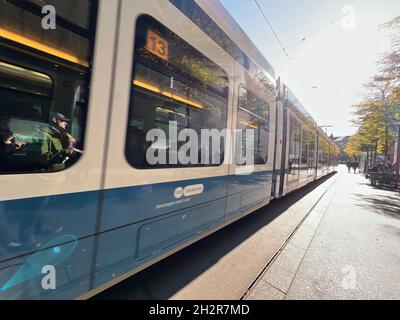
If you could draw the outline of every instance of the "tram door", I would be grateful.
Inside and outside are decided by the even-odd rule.
[[[238,97],[234,100],[233,127],[238,132],[234,136],[234,158],[230,166],[227,205],[227,219],[232,220],[244,215],[255,208],[263,206],[269,203],[271,197],[273,161],[275,134],[275,91],[272,83],[273,79],[265,75],[265,83],[261,82],[253,77],[240,63],[235,63],[235,82],[234,86]],[[253,151],[253,157],[247,157]]]
[[[228,144],[218,144],[214,152],[209,152],[211,139],[201,138],[201,133],[222,132],[232,122],[229,101],[233,88],[234,65],[231,57],[196,25],[190,22],[182,12],[169,1],[150,0],[145,2],[125,0],[121,2],[115,71],[114,94],[111,106],[111,119],[102,205],[97,246],[94,286],[100,286],[136,268],[142,268],[197,239],[206,235],[225,223],[226,200],[229,166],[222,161],[232,153]],[[187,153],[183,152],[185,145],[181,137],[187,134],[194,147]],[[202,140],[207,146],[200,148]]]
[[[284,119],[284,91],[280,84],[280,79],[278,79],[277,84],[276,114],[274,119],[275,123],[275,133],[274,148],[273,155],[274,153],[273,170],[273,181],[272,190],[271,194],[272,198],[276,198],[280,197],[280,189],[281,183],[284,178],[284,171],[285,163],[281,161],[284,155],[283,142],[284,130],[283,125]]]
[[[281,158],[281,168],[280,172],[279,191],[279,195],[277,196],[282,197],[284,194],[284,186],[285,180],[286,166],[287,144],[287,134],[288,128],[287,123],[288,115],[287,108],[286,87],[284,87],[284,91],[285,95],[283,100],[284,102],[282,110],[283,115],[282,118],[282,140],[281,151],[282,149]]]

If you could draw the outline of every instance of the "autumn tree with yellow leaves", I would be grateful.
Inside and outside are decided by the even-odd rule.
[[[351,157],[360,155],[361,151],[373,151],[375,155],[384,155],[387,160],[390,148],[397,140],[398,127],[400,124],[400,38],[399,34],[400,28],[400,15],[382,27],[392,31],[391,40],[391,50],[383,54],[378,63],[380,67],[379,73],[371,78],[370,82],[365,85],[368,92],[366,100],[354,106],[355,123],[359,129],[357,133],[350,138],[348,143],[345,148],[346,153]]]

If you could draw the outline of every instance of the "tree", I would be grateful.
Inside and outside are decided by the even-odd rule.
[[[365,101],[357,105],[353,106],[355,110],[354,114],[357,118],[353,121],[359,128],[357,134],[352,137],[346,150],[351,153],[353,152],[358,153],[364,150],[366,145],[373,146],[376,154],[384,154],[387,161],[389,153],[389,146],[393,145],[396,140],[397,130],[400,120],[400,40],[398,34],[400,27],[400,17],[397,17],[383,26],[387,30],[395,31],[391,37],[392,46],[390,51],[383,54],[378,62],[380,66],[378,74],[374,75],[371,79],[365,86],[368,91],[368,94]]]
[[[350,137],[350,138],[348,142],[345,147],[345,151],[349,157],[357,157],[361,154],[362,136],[358,133],[357,133]]]

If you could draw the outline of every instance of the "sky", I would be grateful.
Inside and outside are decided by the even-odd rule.
[[[283,51],[254,0],[219,0],[274,67],[276,73],[291,89],[320,126],[333,126],[325,128],[330,135],[341,136],[354,134],[357,129],[351,122],[353,110],[352,106],[362,101],[368,93],[363,86],[378,70],[376,62],[381,54],[390,49],[389,33],[380,27],[400,14],[400,0],[257,0],[287,52],[288,58]]]

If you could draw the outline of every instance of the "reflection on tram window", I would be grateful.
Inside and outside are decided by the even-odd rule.
[[[328,167],[329,155],[329,142],[325,139],[322,137],[320,138],[319,147],[319,169],[324,172],[327,171]]]
[[[242,130],[242,137],[241,150],[236,151],[241,153],[243,159],[246,155],[247,150],[254,150],[254,165],[267,164],[269,136],[269,106],[267,102],[259,98],[243,87],[241,86],[239,90],[239,101],[237,115],[237,123],[236,128]],[[254,141],[248,141],[245,129],[246,130],[254,130]],[[240,156],[236,153],[236,157]],[[239,161],[235,162],[239,164]]]
[[[70,29],[64,25],[58,25],[56,30],[44,30],[41,26],[42,14],[34,10],[34,5],[38,1],[31,1],[33,6],[28,11],[29,3],[0,1],[0,49],[2,53],[0,61],[0,174],[36,173],[60,171],[74,164],[82,155],[87,108],[89,65],[90,58],[89,54],[93,31],[88,29],[84,37],[74,28]],[[70,21],[83,28],[89,26],[90,1],[82,1],[79,7],[83,11],[76,16],[77,21]],[[61,1],[47,1],[47,4],[60,4],[60,13],[67,12],[68,4],[61,4]]]
[[[302,131],[301,154],[301,165],[302,167],[306,167],[308,163],[308,153],[309,137],[309,133],[307,129],[303,128]]]
[[[178,131],[189,128],[195,130],[198,137],[201,137],[201,129],[216,129],[221,131],[226,128],[228,101],[228,78],[225,71],[174,33],[149,16],[143,15],[137,21],[131,98],[125,151],[127,160],[132,166],[140,169],[155,168],[179,167],[184,165],[170,161],[171,149],[171,137],[169,137],[169,128],[170,122],[176,122]],[[150,147],[158,151],[165,151],[167,163],[150,165],[146,158],[146,152]],[[161,129],[165,135],[165,140],[158,140],[156,144],[146,141],[146,134],[153,129]],[[219,162],[223,163],[224,153],[224,142],[221,138]],[[178,142],[177,150],[185,143]],[[197,166],[193,163],[185,166]],[[199,152],[199,159],[203,155]],[[210,152],[210,164],[212,156]]]
[[[309,147],[308,164],[308,174],[310,175],[314,174],[316,166],[315,157],[316,138],[316,137],[315,133],[310,131],[309,134],[309,144],[308,142]]]
[[[289,147],[288,172],[289,170],[288,179],[290,181],[298,179],[299,167],[300,158],[301,136],[301,128],[298,121],[294,118],[290,116],[290,124],[289,143]]]
[[[41,27],[41,23],[43,16],[24,9],[18,5],[18,2],[12,2],[0,1],[0,34],[3,38],[34,49],[39,50],[46,54],[51,54],[68,61],[74,63],[87,67],[89,66],[90,43],[87,38],[70,30],[67,28],[57,24],[56,30],[46,30]],[[90,21],[86,17],[87,22]],[[61,2],[68,2],[66,1],[58,1]],[[87,0],[82,2],[88,2]]]

